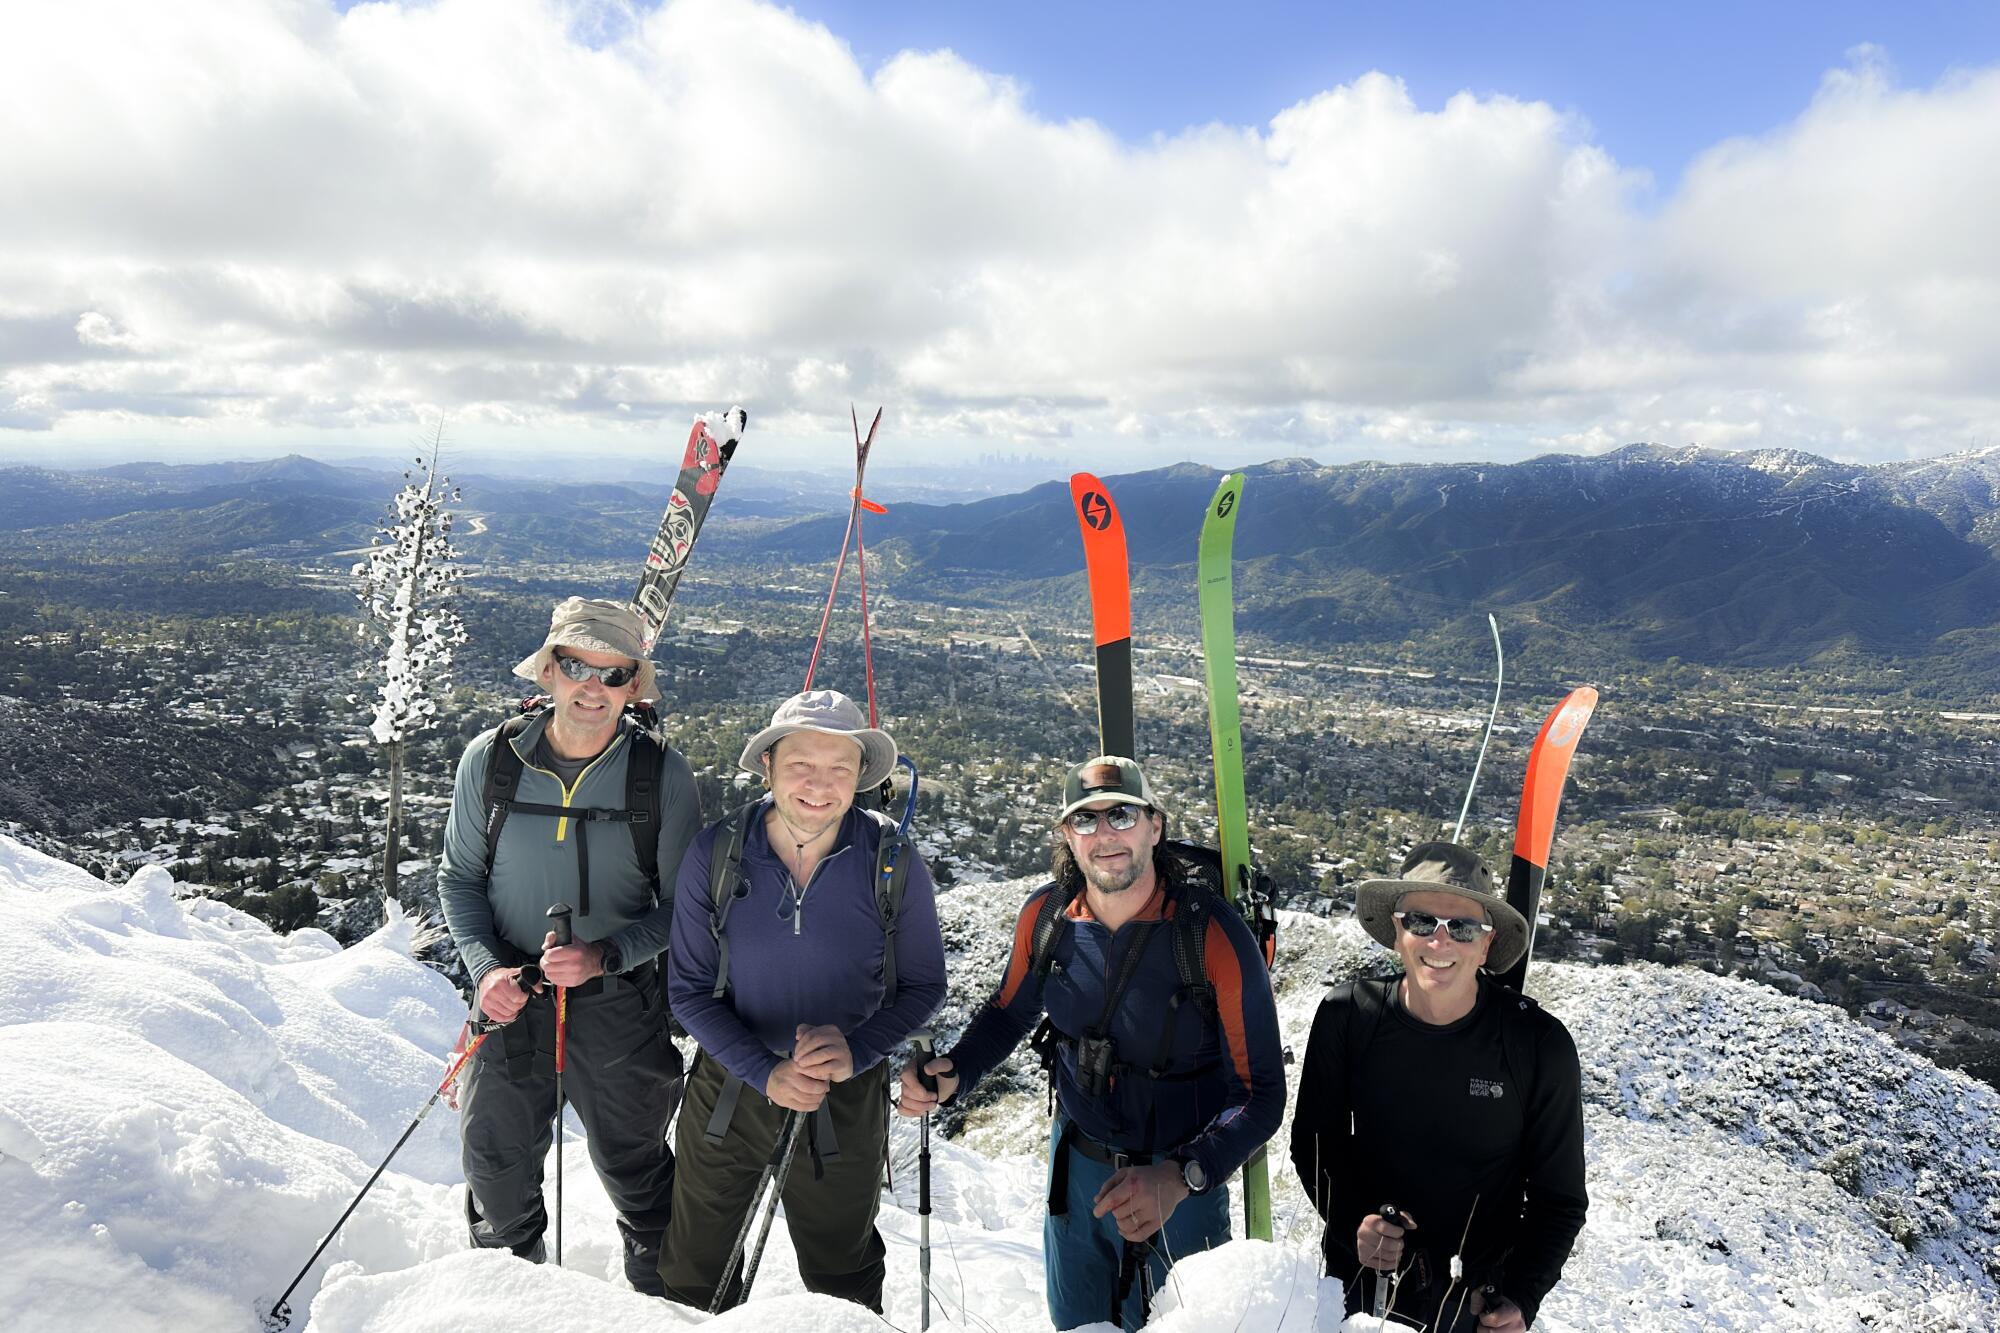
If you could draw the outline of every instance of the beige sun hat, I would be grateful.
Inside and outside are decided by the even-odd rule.
[[[806,731],[843,737],[859,744],[863,754],[855,790],[859,792],[877,787],[894,772],[898,750],[888,732],[869,726],[859,705],[838,691],[813,690],[793,696],[777,707],[770,724],[751,738],[740,755],[739,768],[756,775],[766,776],[761,757],[785,736]]]
[[[513,667],[514,676],[540,684],[544,668],[552,662],[555,648],[565,647],[626,657],[638,663],[638,698],[649,701],[660,700],[655,665],[643,647],[643,627],[639,616],[628,603],[572,596],[559,603],[552,612],[549,632],[541,647]]]
[[[1494,890],[1493,874],[1473,852],[1459,845],[1440,841],[1417,844],[1405,859],[1398,878],[1364,881],[1356,890],[1355,918],[1366,932],[1385,947],[1395,948],[1394,910],[1402,897],[1417,892],[1438,892],[1456,895],[1479,906],[1494,929],[1486,969],[1495,973],[1505,972],[1526,952],[1529,936],[1526,919]]]

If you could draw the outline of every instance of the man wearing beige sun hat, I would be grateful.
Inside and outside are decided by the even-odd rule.
[[[671,1204],[675,1162],[664,1138],[681,1079],[681,1058],[671,1042],[659,957],[669,941],[674,877],[701,820],[690,766],[634,707],[660,696],[637,614],[625,603],[572,596],[555,606],[544,642],[513,669],[548,695],[548,702],[474,738],[459,764],[440,862],[439,889],[445,917],[485,1018],[505,1025],[481,1046],[466,1075],[461,1116],[468,1222],[473,1243],[541,1261],[550,1214],[543,1201],[542,1168],[559,1117],[558,1088],[587,1131],[591,1155],[617,1216],[627,1278],[637,1290],[659,1294],[658,1253]],[[566,987],[566,1069],[559,1085],[554,1068],[555,986]],[[571,909],[574,943],[559,946],[548,915],[559,903]]]
[[[1575,1045],[1558,1019],[1494,980],[1529,948],[1529,923],[1496,892],[1491,872],[1470,849],[1442,841],[1413,847],[1396,877],[1366,881],[1357,888],[1355,918],[1365,932],[1399,956],[1402,976],[1338,985],[1319,1006],[1302,1069],[1292,1137],[1292,1158],[1327,1224],[1322,1245],[1328,1272],[1345,1283],[1350,1314],[1374,1297],[1374,1309],[1443,1333],[1522,1333],[1557,1280],[1587,1213],[1579,1068]]]

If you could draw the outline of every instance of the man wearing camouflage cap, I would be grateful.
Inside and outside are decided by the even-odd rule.
[[[548,1217],[542,1191],[543,1164],[558,1122],[553,988],[567,988],[563,1097],[585,1128],[592,1160],[618,1215],[627,1277],[636,1290],[661,1295],[657,1257],[670,1212],[675,1163],[664,1139],[683,1071],[669,1035],[666,993],[657,958],[669,942],[674,877],[701,820],[692,772],[638,706],[659,698],[639,619],[626,603],[571,597],[556,606],[544,643],[513,669],[548,694],[548,702],[476,737],[460,760],[440,864],[439,891],[446,920],[485,1017],[506,1026],[481,1046],[467,1073],[461,1117],[472,1243],[542,1261]],[[575,943],[559,948],[547,914],[557,903],[570,907]]]
[[[1434,841],[1412,849],[1397,878],[1366,881],[1358,887],[1355,917],[1366,932],[1401,958],[1403,976],[1338,985],[1318,1008],[1302,1070],[1291,1145],[1292,1159],[1326,1223],[1323,1249],[1328,1272],[1345,1283],[1351,1314],[1368,1302],[1402,1322],[1447,1333],[1523,1333],[1557,1280],[1587,1212],[1577,1048],[1558,1019],[1489,976],[1506,972],[1529,947],[1527,921],[1495,891],[1490,871],[1468,848]]]

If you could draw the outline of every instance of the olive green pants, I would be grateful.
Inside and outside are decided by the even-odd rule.
[[[827,1099],[838,1152],[830,1159],[811,1116],[806,1118],[781,1199],[805,1289],[858,1303],[881,1313],[886,1248],[874,1224],[880,1201],[888,1131],[887,1062],[833,1087]],[[722,1141],[707,1138],[708,1126],[727,1079],[725,1070],[705,1054],[698,1055],[678,1120],[671,1216],[661,1254],[660,1273],[668,1298],[702,1309],[708,1308],[753,1200],[751,1194],[774,1150],[785,1112],[751,1087],[743,1087]],[[742,1298],[740,1264],[722,1308],[730,1308]]]

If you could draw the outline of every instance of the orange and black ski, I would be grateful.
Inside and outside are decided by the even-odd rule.
[[[1504,984],[1520,991],[1532,952],[1540,896],[1546,879],[1557,814],[1565,782],[1578,743],[1599,699],[1596,689],[1586,686],[1572,691],[1547,717],[1532,747],[1526,771],[1507,890],[1507,902],[1527,919],[1528,947],[1519,961],[1498,979]]]
[[[1106,486],[1095,475],[1080,472],[1072,475],[1070,485],[1085,554],[1091,600],[1101,751],[1106,754],[1136,759],[1136,733],[1131,632],[1129,568],[1125,530]]]

